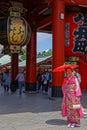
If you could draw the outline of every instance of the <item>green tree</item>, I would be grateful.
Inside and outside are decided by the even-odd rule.
[[[45,51],[39,52],[37,54],[37,58],[44,57],[44,56],[48,56],[52,55],[52,49],[47,50],[49,51]],[[26,48],[23,48],[22,50],[22,54],[21,58],[22,60],[26,60]]]
[[[25,48],[21,50],[22,52],[21,60],[22,58],[22,60],[26,60],[26,48]]]

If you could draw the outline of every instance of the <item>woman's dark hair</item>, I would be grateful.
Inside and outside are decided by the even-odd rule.
[[[68,67],[64,70],[67,71],[69,69],[71,69],[72,72],[74,70],[70,67]]]

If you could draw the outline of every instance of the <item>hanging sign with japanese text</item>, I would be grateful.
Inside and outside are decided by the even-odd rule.
[[[78,12],[79,13],[71,12],[70,13],[68,12],[66,13],[65,22],[65,52],[66,56],[72,56],[70,55],[75,56],[81,56],[85,54],[87,54],[87,34],[86,36],[87,32],[87,14],[85,14]]]

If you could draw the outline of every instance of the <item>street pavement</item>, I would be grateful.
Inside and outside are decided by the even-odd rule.
[[[73,130],[71,129],[78,130],[86,130],[87,128],[87,116],[81,119],[81,126],[80,126],[73,128],[67,128],[67,125],[66,118],[61,116],[61,104],[62,98],[60,97],[53,97],[49,98],[48,95],[45,94],[41,92],[39,93],[22,93],[22,95],[19,95],[18,90],[17,92],[12,94],[13,93],[6,93],[4,92],[2,87],[0,87],[0,130],[70,130],[68,129]],[[85,92],[83,92],[83,95],[81,99],[82,104],[86,112],[87,112],[87,93]]]

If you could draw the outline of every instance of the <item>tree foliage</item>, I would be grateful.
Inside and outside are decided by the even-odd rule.
[[[37,58],[41,57],[48,56],[52,55],[52,49],[48,49],[50,50],[39,52],[37,54]]]
[[[24,48],[23,50],[22,48],[22,53],[21,58],[22,60],[26,60],[26,48]]]
[[[52,55],[52,49],[50,49],[45,51],[39,52],[37,54],[37,58],[48,56]],[[23,50],[22,48],[22,53],[21,58],[22,60],[26,60],[26,48],[24,48]]]

